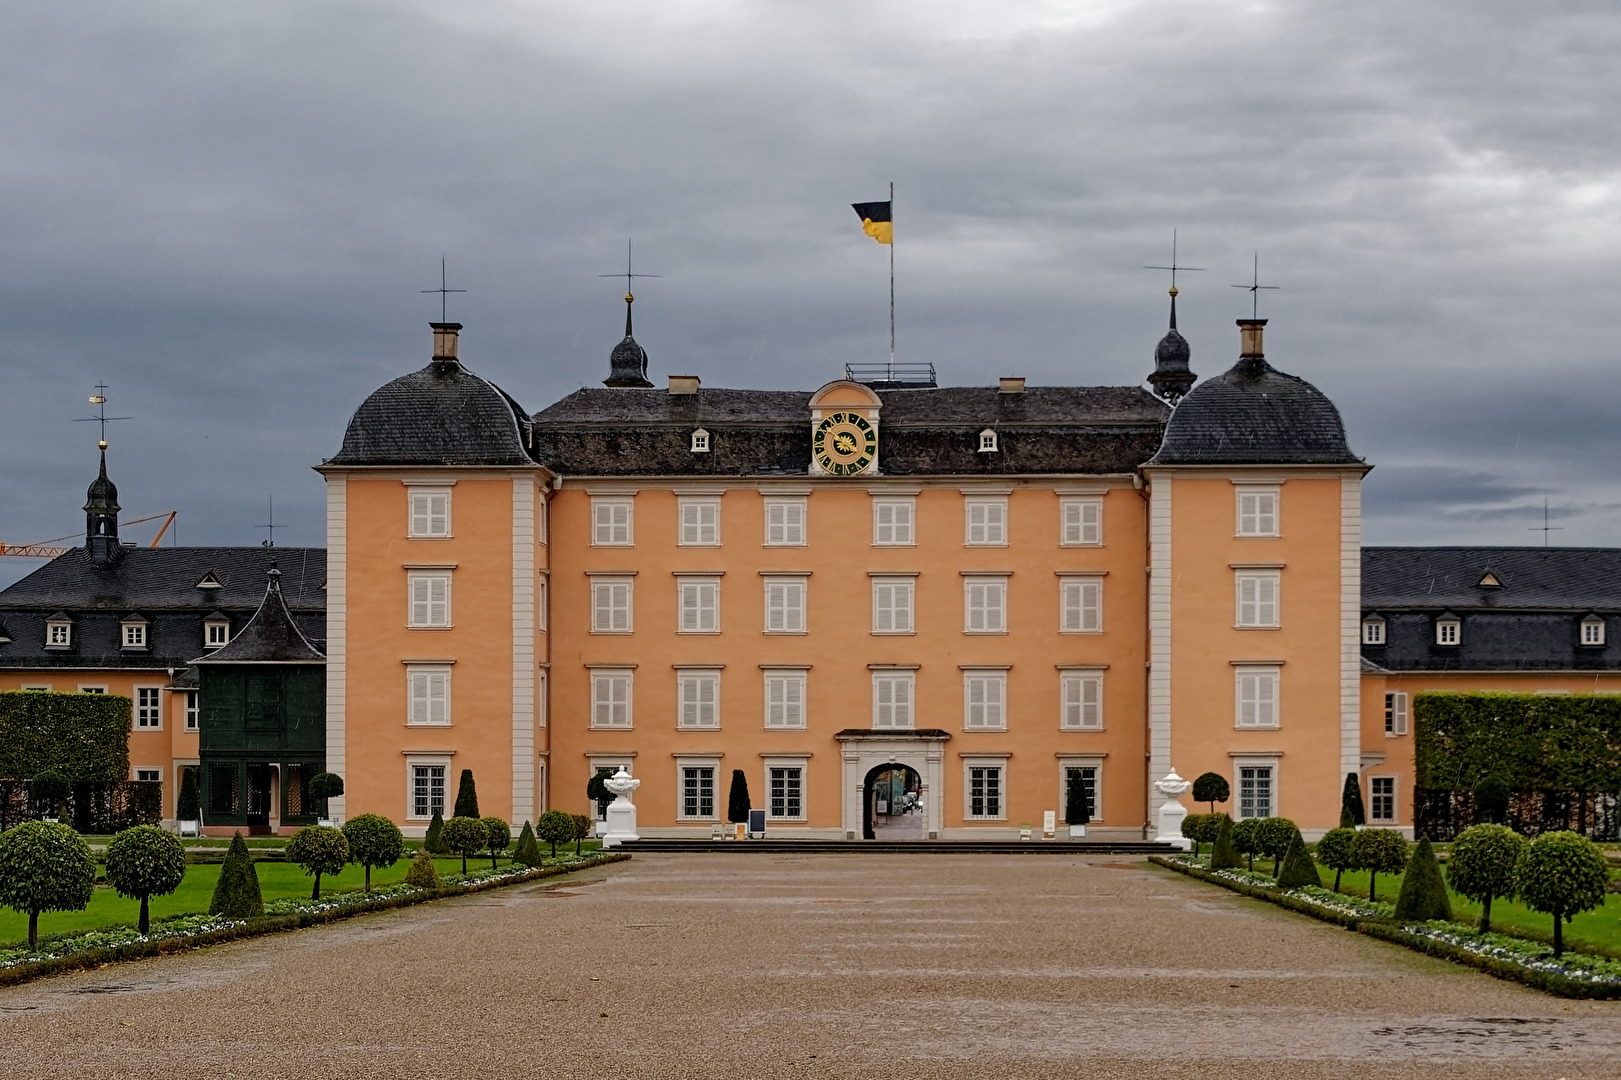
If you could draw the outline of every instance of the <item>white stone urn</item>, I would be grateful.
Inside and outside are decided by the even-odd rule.
[[[621,843],[640,839],[636,830],[636,808],[629,796],[639,787],[641,781],[632,777],[622,767],[615,774],[604,781],[604,786],[616,797],[606,810],[607,831],[602,835],[602,843],[605,848],[614,847]]]
[[[1191,787],[1191,783],[1179,776],[1173,768],[1166,776],[1155,782],[1153,786],[1165,799],[1158,812],[1158,834],[1155,841],[1169,844],[1181,850],[1189,850],[1192,845],[1190,840],[1181,834],[1182,824],[1187,815],[1187,811],[1178,798]]]

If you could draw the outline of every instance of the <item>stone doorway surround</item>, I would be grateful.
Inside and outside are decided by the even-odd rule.
[[[845,729],[834,735],[841,745],[842,769],[842,828],[845,839],[860,839],[864,828],[866,799],[865,778],[874,769],[888,764],[907,765],[920,775],[924,810],[924,838],[940,839],[943,820],[943,764],[945,743],[952,736],[943,729]]]

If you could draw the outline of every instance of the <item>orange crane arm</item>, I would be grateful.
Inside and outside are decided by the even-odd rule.
[[[23,544],[10,544],[0,541],[0,557],[54,558],[71,551],[71,547],[57,546],[57,542],[79,535],[71,533],[48,540]],[[164,518],[164,523],[150,544],[149,548],[157,548],[174,521],[178,511],[173,510],[137,518],[120,523],[122,527]]]

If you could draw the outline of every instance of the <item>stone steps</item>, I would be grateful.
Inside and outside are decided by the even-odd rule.
[[[644,839],[618,845],[618,850],[634,853],[732,853],[767,854],[992,854],[1083,855],[1116,854],[1128,855],[1172,854],[1177,850],[1168,844],[1142,841],[1037,841],[952,840],[882,841],[860,841],[817,839],[768,839],[737,841],[702,838]]]

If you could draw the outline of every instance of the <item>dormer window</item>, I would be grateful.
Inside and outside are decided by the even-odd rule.
[[[978,452],[982,453],[997,452],[999,448],[997,432],[992,429],[984,429],[978,435]]]
[[[148,621],[138,616],[133,616],[121,621],[121,648],[128,650],[137,650],[149,648]]]
[[[1477,588],[1488,589],[1499,589],[1504,586],[1498,576],[1492,570],[1486,570],[1477,583]]]
[[[222,588],[222,584],[215,573],[211,569],[195,584],[194,588],[210,590]]]
[[[691,434],[691,453],[710,453],[710,433],[705,429],[695,429]]]
[[[1386,621],[1382,616],[1373,615],[1364,618],[1362,622],[1362,645],[1380,646],[1386,644]]]
[[[1605,644],[1605,619],[1595,614],[1590,614],[1581,621],[1580,643],[1584,646],[1601,646]]]
[[[1435,644],[1443,646],[1458,646],[1461,642],[1461,620],[1455,615],[1448,613],[1437,618],[1435,625]]]
[[[0,625],[0,644],[8,644],[12,642],[12,638],[4,625]]]
[[[209,617],[204,624],[204,647],[211,650],[220,648],[230,641],[230,627],[229,620],[223,616]]]
[[[64,614],[59,614],[48,619],[46,625],[45,648],[50,649],[66,649],[72,646],[72,620]]]

